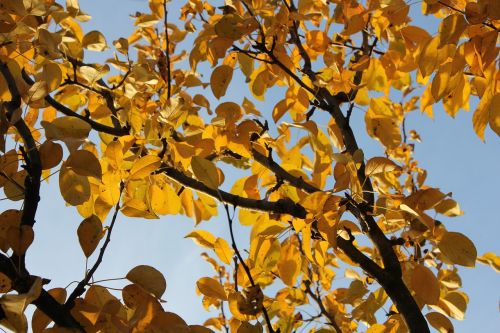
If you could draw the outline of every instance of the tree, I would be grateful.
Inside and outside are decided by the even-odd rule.
[[[473,267],[478,260],[499,270],[500,258],[491,252],[479,257],[472,241],[431,216],[455,217],[463,213],[451,195],[425,183],[427,172],[414,160],[413,149],[420,136],[414,131],[406,132],[406,116],[418,109],[432,117],[433,107],[440,103],[451,116],[478,100],[472,126],[481,140],[487,127],[500,136],[499,47],[500,1],[426,0],[421,4],[423,14],[439,19],[439,33],[433,36],[410,20],[410,6],[402,0],[342,1],[243,0],[225,1],[223,7],[208,1],[190,0],[183,5],[179,19],[170,17],[166,0],[149,0],[150,13],[135,13],[136,32],[113,42],[114,57],[101,64],[86,61],[89,51],[102,52],[110,47],[101,31],[84,32],[79,24],[91,18],[72,0],[61,6],[53,0],[7,1],[0,4],[0,151],[0,184],[9,200],[22,202],[22,208],[5,210],[0,216],[0,318],[3,325],[17,332],[27,331],[26,305],[36,305],[31,324],[34,332],[211,332],[209,328],[229,332],[290,332],[305,326],[312,332],[353,332],[368,326],[368,332],[429,332],[429,324],[441,332],[453,332],[449,318],[462,318],[467,304],[456,265]],[[219,214],[218,204],[231,233],[228,241],[196,228],[188,236],[211,253],[204,256],[216,271],[213,277],[201,277],[196,284],[206,308],[214,307],[221,313],[200,326],[187,324],[177,315],[164,311],[160,303],[167,284],[161,272],[143,264],[126,273],[129,283],[117,294],[91,281],[106,252],[118,216],[151,219],[170,214],[185,214],[200,223]],[[25,261],[33,241],[41,185],[56,174],[62,198],[83,216],[77,234],[84,255],[95,259],[76,287],[46,289],[47,279],[31,275]],[[381,144],[384,156],[365,156],[351,122],[352,113],[364,113],[366,133]],[[238,222],[252,226],[249,245],[236,244],[234,232]],[[332,281],[338,270],[347,270],[353,281],[346,287],[333,286]],[[244,83],[250,92],[240,105],[227,90]],[[270,94],[281,96],[270,112],[257,106]],[[391,310],[387,317],[380,316],[381,308],[388,303]],[[210,82],[204,82],[199,72],[210,72]],[[230,175],[235,168],[243,171],[239,178]],[[180,49],[185,41],[192,45],[187,49]]]

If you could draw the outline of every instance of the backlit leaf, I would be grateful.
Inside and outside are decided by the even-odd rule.
[[[152,155],[147,155],[136,160],[132,167],[130,171],[130,175],[129,179],[132,180],[138,179],[142,179],[148,176],[153,172],[159,168],[161,164],[161,160],[158,156]]]
[[[208,277],[204,277],[200,279],[196,283],[199,290],[203,295],[221,300],[226,300],[228,299],[225,291],[222,285],[216,280],[212,278]]]
[[[446,232],[441,239],[438,244],[440,250],[452,263],[468,267],[474,267],[477,256],[477,251],[475,246],[471,240],[463,234],[456,232]]]
[[[232,259],[234,252],[232,248],[231,248],[226,240],[222,238],[217,238],[214,244],[214,251],[221,261],[229,265],[232,263]]]
[[[191,165],[193,172],[197,179],[204,183],[207,186],[213,189],[217,189],[219,186],[219,174],[215,165],[210,161],[198,156],[193,156],[191,160]]]

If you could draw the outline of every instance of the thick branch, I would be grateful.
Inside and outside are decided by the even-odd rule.
[[[80,324],[74,319],[68,309],[58,302],[46,291],[43,288],[40,295],[33,303],[34,305],[48,316],[58,325],[62,327],[75,328],[83,332],[84,331]],[[19,276],[16,268],[13,264],[11,259],[0,253],[0,271],[7,276],[13,283],[14,290],[21,294],[28,292],[31,286],[32,280],[31,276]]]
[[[305,218],[306,214],[305,208],[289,199],[282,199],[272,202],[273,201],[245,198],[221,190],[210,188],[203,183],[188,176],[173,167],[164,166],[159,170],[170,178],[176,181],[186,187],[194,190],[199,191],[223,202],[228,203],[236,207],[240,207],[252,210],[261,211],[269,213],[282,214],[288,214],[300,218]]]

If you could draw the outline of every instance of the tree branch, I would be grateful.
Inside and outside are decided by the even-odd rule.
[[[85,276],[85,278],[79,282],[77,286],[68,298],[65,305],[70,310],[74,305],[74,301],[85,292],[85,287],[89,282],[92,278],[94,274],[97,270],[103,259],[107,247],[110,242],[112,233],[120,207],[120,201],[122,193],[123,193],[124,185],[122,182],[120,185],[120,192],[119,196],[118,201],[115,206],[115,210],[109,227],[107,233],[105,241],[103,245],[100,250],[99,256],[93,266]]]

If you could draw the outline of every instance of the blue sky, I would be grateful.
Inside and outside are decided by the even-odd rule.
[[[461,232],[473,239],[480,254],[490,251],[500,253],[500,218],[497,210],[500,204],[500,176],[500,139],[488,129],[485,144],[472,131],[472,112],[461,112],[452,120],[439,106],[435,111],[435,119],[430,119],[416,111],[407,122],[407,129],[416,129],[422,138],[422,143],[416,144],[415,156],[421,166],[428,170],[427,185],[439,187],[445,193],[452,192],[465,214],[461,217],[443,220],[449,230]],[[178,216],[163,217],[159,220],[148,220],[128,219],[120,215],[103,263],[95,276],[96,280],[121,277],[136,265],[147,264],[155,267],[164,273],[167,280],[166,309],[177,313],[191,324],[201,324],[207,316],[195,291],[195,283],[198,278],[214,274],[199,255],[201,251],[191,240],[182,238],[195,227],[192,220]],[[42,198],[35,228],[36,238],[28,253],[28,266],[33,274],[52,279],[51,287],[65,286],[72,281],[82,279],[85,268],[85,259],[79,246],[76,231],[81,219],[74,208],[65,206],[59,193],[57,177],[53,177],[49,183],[43,185]],[[464,322],[453,321],[457,332],[471,332],[480,326],[482,332],[492,332],[500,327],[499,301],[500,297],[500,275],[487,266],[479,264],[475,269],[460,268],[464,291],[471,297]],[[92,21],[84,26],[85,31],[98,30],[104,33],[109,44],[119,37],[126,37],[133,29],[132,21],[128,15],[145,9],[147,0],[80,0],[82,9],[92,15]],[[353,112],[353,122],[356,132],[360,134],[360,145],[368,158],[381,151],[379,144],[365,135],[363,113]],[[209,229],[217,236],[227,236],[227,222],[222,216],[201,224],[199,229]],[[12,208],[8,201],[0,201],[0,209]],[[248,241],[241,235],[239,243],[243,246]],[[118,286],[122,283],[102,283],[107,286]],[[272,110],[272,104],[268,104],[265,110]],[[177,17],[177,13],[171,12],[171,18]],[[240,93],[246,93],[244,86]],[[90,266],[95,258],[91,257]]]

